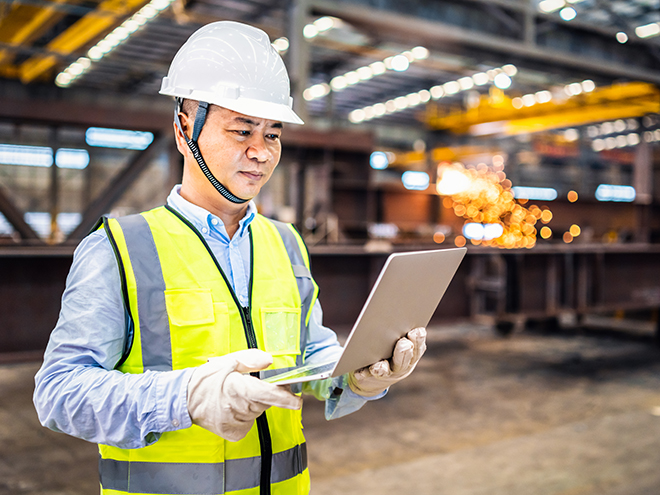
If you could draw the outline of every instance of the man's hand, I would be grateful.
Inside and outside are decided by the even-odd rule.
[[[408,376],[414,369],[417,363],[426,350],[426,329],[421,327],[412,330],[397,342],[391,360],[383,360],[349,374],[348,382],[351,389],[357,394],[367,397],[377,396],[393,384]]]
[[[247,435],[255,419],[271,406],[275,406],[290,409],[301,409],[302,399],[283,387],[267,383],[244,373],[265,369],[272,364],[272,355],[256,349],[249,349],[228,354],[224,356],[211,359],[193,372],[187,388],[188,410],[194,424],[198,425],[229,441],[238,441]]]

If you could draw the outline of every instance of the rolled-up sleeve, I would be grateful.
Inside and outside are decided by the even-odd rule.
[[[34,403],[41,423],[52,430],[66,433],[91,442],[101,443],[123,448],[138,448],[154,443],[163,432],[186,428],[192,424],[187,410],[186,391],[192,369],[162,372],[148,371],[142,374],[125,374],[114,369],[122,354],[126,337],[126,315],[122,297],[119,272],[113,251],[104,232],[98,231],[84,239],[76,250],[62,299],[62,306],[57,324],[51,335],[44,357],[44,361],[35,378]]]

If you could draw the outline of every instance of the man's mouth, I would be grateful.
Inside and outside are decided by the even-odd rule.
[[[247,178],[251,180],[260,180],[263,176],[264,174],[260,172],[256,171],[241,171],[241,175],[242,174]]]

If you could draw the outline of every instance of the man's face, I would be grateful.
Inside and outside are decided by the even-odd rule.
[[[253,199],[269,179],[278,163],[281,155],[281,145],[280,138],[282,131],[281,122],[248,116],[211,104],[203,129],[198,140],[200,150],[208,167],[216,178],[231,192],[240,198]]]

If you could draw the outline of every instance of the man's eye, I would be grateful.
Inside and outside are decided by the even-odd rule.
[[[250,135],[251,133],[251,131],[247,130],[235,130],[234,132],[240,136],[246,137]]]
[[[280,136],[277,134],[270,134],[266,136],[268,137],[268,139],[275,141],[280,139]]]

